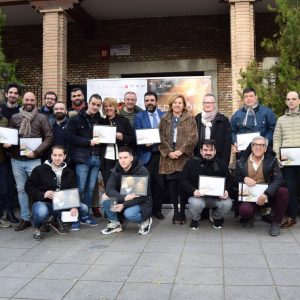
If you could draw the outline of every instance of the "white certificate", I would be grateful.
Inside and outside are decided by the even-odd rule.
[[[78,220],[78,215],[72,216],[70,211],[62,211],[61,214],[61,218],[62,222],[77,222]]]
[[[281,162],[283,166],[299,166],[300,164],[300,147],[281,147],[280,150],[280,156]]]
[[[159,131],[159,129],[157,128],[152,128],[148,129],[136,129],[136,135],[137,145],[150,144],[157,144],[161,142]]]
[[[238,151],[242,151],[246,150],[250,143],[252,142],[253,138],[260,136],[260,133],[258,132],[253,132],[255,133],[251,133],[237,134],[237,139]]]
[[[244,183],[239,183],[239,194],[238,199],[239,201],[248,202],[252,202],[256,203],[259,196],[263,194],[265,192],[268,187],[268,185],[266,184],[257,184],[254,186],[250,187]]]
[[[102,125],[94,125],[93,130],[93,140],[100,144],[115,144],[116,142],[116,126]]]
[[[79,207],[80,205],[80,199],[79,192],[77,188],[73,188],[75,189],[68,189],[56,191],[54,193],[52,202],[53,204],[53,210],[64,210]]]
[[[42,138],[20,138],[20,154],[21,156],[25,156],[29,153],[28,152],[36,150],[42,143]]]
[[[199,185],[198,189],[201,195],[208,196],[212,196],[219,197],[224,195],[225,191],[225,177],[221,177],[207,176],[200,175],[199,178]]]
[[[13,128],[1,127],[0,128],[0,143],[3,144],[1,143],[5,144],[18,145],[18,130]]]

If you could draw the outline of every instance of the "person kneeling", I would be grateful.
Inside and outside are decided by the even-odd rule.
[[[125,195],[120,193],[121,191],[121,183],[123,175],[142,176],[149,176],[147,170],[137,158],[133,157],[132,151],[128,146],[124,146],[119,149],[119,158],[117,163],[112,170],[106,186],[106,193],[104,198],[106,198],[102,203],[104,211],[109,221],[109,223],[106,228],[100,232],[105,235],[122,231],[122,226],[118,219],[118,213],[123,212],[126,219],[139,224],[138,234],[149,234],[151,228],[152,220],[151,216],[152,212],[152,199],[150,189],[150,183],[148,179],[147,196],[140,196],[133,193]],[[116,202],[115,205],[111,205],[114,200]]]

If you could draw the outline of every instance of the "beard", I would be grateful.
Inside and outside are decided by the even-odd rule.
[[[66,116],[66,115],[67,114],[63,113],[58,112],[60,113],[55,113],[55,118],[59,121],[63,120]]]
[[[147,111],[151,113],[152,113],[156,110],[156,106],[152,105],[148,105],[146,108]]]
[[[73,104],[76,106],[80,106],[83,102],[83,100],[75,100],[74,102],[73,100]]]
[[[32,112],[35,106],[31,104],[25,104],[24,107],[25,111],[30,112]]]

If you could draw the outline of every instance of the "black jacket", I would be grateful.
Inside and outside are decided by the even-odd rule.
[[[122,203],[124,205],[124,209],[136,205],[140,205],[143,221],[147,220],[151,216],[152,212],[152,200],[150,186],[150,178],[148,178],[147,196],[141,196],[129,201],[124,201],[125,195],[120,195],[121,183],[122,175],[138,175],[149,176],[147,169],[143,166],[142,162],[135,158],[134,159],[131,167],[126,173],[118,162],[112,170],[106,186],[106,194],[110,197],[116,197],[118,203]]]
[[[231,129],[229,121],[227,117],[220,113],[217,113],[212,123],[211,134],[211,139],[214,139],[216,143],[216,156],[224,160],[228,167],[229,164],[231,151]],[[198,131],[198,141],[197,145],[195,149],[195,156],[200,156],[200,147],[203,142],[205,138],[205,126],[201,123],[202,114],[200,113],[195,117],[197,125]]]
[[[263,173],[265,181],[268,185],[268,189],[263,193],[271,197],[276,193],[279,188],[284,185],[284,182],[281,171],[278,164],[277,159],[274,153],[267,152],[264,157],[263,164]],[[247,161],[250,154],[246,150],[241,159],[237,161],[236,170],[236,180],[239,182],[244,182],[244,178],[248,176],[248,163]]]
[[[191,197],[196,189],[198,189],[199,179],[199,175],[211,176],[220,177],[226,177],[225,188],[228,192],[230,197],[232,198],[233,178],[227,166],[223,160],[215,156],[213,160],[205,160],[202,156],[198,156],[191,159],[185,165],[181,175],[182,177],[181,186],[187,197]]]
[[[30,176],[26,182],[25,186],[25,190],[29,197],[31,201],[36,202],[34,201],[39,201],[52,202],[52,199],[45,199],[44,196],[45,192],[49,190],[55,191],[58,187],[57,179],[56,175],[52,169],[48,164],[44,163],[44,164],[38,166],[34,168]],[[60,188],[61,190],[66,189],[75,188],[77,187],[76,183],[76,179],[75,175],[73,171],[67,167],[65,167],[62,172],[61,183]]]

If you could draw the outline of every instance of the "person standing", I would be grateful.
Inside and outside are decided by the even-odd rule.
[[[53,110],[54,106],[57,102],[57,96],[55,92],[49,91],[44,95],[44,104],[39,110],[39,112],[47,116],[49,122],[54,119],[54,112]]]

